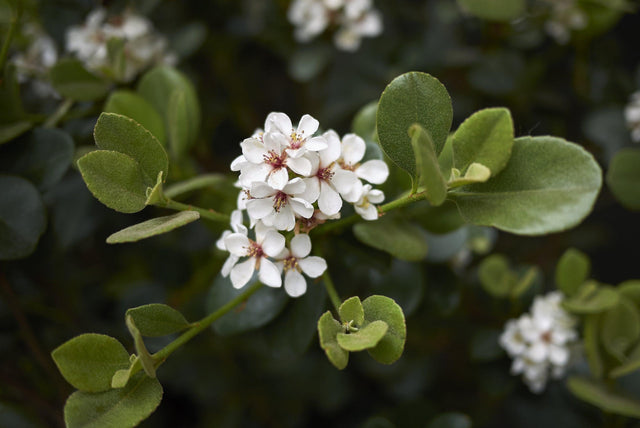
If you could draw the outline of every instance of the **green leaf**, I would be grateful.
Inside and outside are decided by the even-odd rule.
[[[18,137],[33,127],[33,123],[29,121],[19,121],[14,123],[4,124],[0,125],[0,144],[8,142]]]
[[[151,378],[143,373],[139,373],[128,382],[126,387],[99,393],[90,393],[79,391],[72,394],[67,400],[64,410],[65,423],[68,428],[132,428],[148,417],[158,406],[162,398],[163,392],[162,387],[157,379]]]
[[[27,256],[34,251],[39,239],[46,227],[46,219],[45,208],[38,190],[28,181],[22,178],[8,175],[0,175],[0,260],[13,260]]]
[[[474,224],[492,226],[513,233],[528,235],[538,235],[561,231],[577,225],[591,210],[601,186],[601,171],[593,156],[579,146],[556,137],[521,137],[514,141],[512,155],[506,168],[497,176],[485,183],[469,185],[448,194],[455,199],[462,215],[466,220]]]
[[[541,274],[540,270],[537,266],[533,266],[528,268],[524,273],[518,280],[511,290],[510,296],[513,298],[517,298],[524,294],[527,290],[537,282],[541,280]]]
[[[110,244],[130,242],[134,242],[151,237],[162,234],[183,226],[199,219],[201,215],[196,211],[183,211],[172,215],[155,218],[129,227],[113,234],[108,237],[106,242]]]
[[[640,280],[628,280],[621,283],[617,286],[617,290],[620,295],[625,297],[629,299],[637,305],[635,306],[640,306]]]
[[[453,113],[450,97],[445,87],[435,78],[426,73],[416,72],[410,72],[395,78],[384,90],[379,101],[377,115],[377,130],[380,144],[387,155],[399,167],[408,172],[412,177],[416,175],[414,155],[410,138],[406,132],[415,122],[428,131],[433,141],[436,154],[441,152],[447,138],[451,125]]]
[[[377,320],[368,324],[356,332],[348,333],[337,333],[337,341],[340,347],[348,351],[361,351],[366,349],[370,349],[376,346],[385,335],[388,329],[388,325],[383,321]]]
[[[366,141],[369,142],[377,141],[376,122],[376,118],[378,106],[378,101],[374,101],[367,104],[356,113],[351,126],[352,132],[358,135]]]
[[[613,307],[618,303],[619,297],[618,293],[613,287],[607,286],[599,286],[594,282],[588,281],[581,287],[575,295],[570,298],[565,300],[562,304],[568,311],[579,314],[593,314],[602,312]]]
[[[318,330],[320,345],[325,352],[329,360],[334,366],[340,370],[344,369],[348,365],[349,352],[340,347],[337,341],[337,335],[343,332],[343,328],[339,322],[333,318],[329,310],[322,315],[318,321]]]
[[[117,211],[125,213],[132,213],[140,211],[146,207],[146,182],[139,164],[129,156],[115,151],[96,150],[85,155],[77,161],[78,166],[84,180],[92,194],[105,205]]]
[[[175,333],[184,330],[190,325],[183,315],[178,311],[166,305],[155,303],[128,309],[126,315],[132,318],[136,326],[142,335],[148,337],[159,337]]]
[[[164,205],[168,199],[164,196],[163,189],[163,173],[161,170],[158,174],[155,185],[152,187],[147,187],[146,192],[145,191],[146,196],[145,205]]]
[[[401,308],[391,299],[385,296],[375,295],[369,297],[362,302],[365,314],[365,322],[371,323],[377,320],[383,321],[388,325],[388,329],[385,335],[375,347],[368,350],[369,354],[377,361],[384,364],[390,364],[399,359],[403,351],[406,338],[406,325],[404,315]]]
[[[92,74],[85,69],[80,61],[68,58],[60,60],[50,69],[50,78],[53,88],[64,97],[77,101],[92,101],[104,97],[108,91],[111,84]]]
[[[469,13],[479,18],[492,21],[510,21],[523,16],[526,10],[526,0],[458,0],[460,7]]]
[[[580,287],[589,277],[591,264],[587,255],[574,248],[570,248],[562,255],[556,267],[555,276],[556,285],[565,295],[570,296],[574,295]]]
[[[379,220],[371,222],[364,222],[356,224],[353,228],[354,233],[357,239],[364,243],[374,248],[384,251],[401,260],[414,261],[422,260],[427,255],[427,245],[420,228],[410,223],[397,221],[385,216]]]
[[[152,188],[156,183],[158,175],[161,171],[166,179],[168,168],[168,156],[159,141],[147,130],[133,119],[113,113],[102,113],[99,118],[94,129],[95,144],[101,149],[115,151],[127,155],[139,164],[143,173],[146,185]]]
[[[262,287],[237,309],[226,314],[213,323],[212,327],[217,334],[224,335],[232,335],[262,327],[274,319],[284,308],[288,299],[281,289],[276,289],[269,287]],[[232,286],[230,279],[218,275],[214,281],[207,299],[207,312],[213,312],[226,304],[231,300],[246,290],[236,289]]]
[[[179,157],[183,155],[187,150],[190,144],[189,137],[189,127],[188,112],[186,102],[186,96],[184,90],[175,90],[171,95],[167,112],[167,122],[169,141],[172,153]]]
[[[625,148],[616,153],[610,163],[606,177],[606,181],[613,194],[618,201],[627,208],[633,210],[640,210],[640,168],[637,166],[640,165],[640,149],[629,148]]]
[[[446,200],[443,204],[437,207],[430,206],[425,203],[415,203],[405,209],[418,224],[425,229],[430,232],[438,234],[446,234],[455,231],[466,224],[460,214],[456,203],[451,200]]]
[[[363,325],[364,321],[364,313],[363,309],[362,304],[358,296],[354,296],[344,301],[339,308],[339,315],[342,322],[345,323],[353,322],[356,327]]]
[[[413,182],[419,186],[424,186],[427,193],[427,198],[433,206],[439,206],[445,201],[447,193],[447,187],[445,179],[441,173],[438,160],[432,140],[428,132],[418,124],[413,124],[408,131],[411,138],[411,142],[414,153],[416,166],[416,175]]]
[[[111,380],[115,372],[129,367],[129,354],[120,342],[112,337],[100,334],[89,333],[78,336],[62,344],[51,353],[52,357],[65,380],[79,390],[89,392],[97,392],[106,391],[111,388]]]
[[[458,168],[452,168],[452,177],[448,184],[449,189],[451,189],[475,183],[482,183],[487,181],[491,176],[491,170],[482,164],[476,163],[472,163],[467,169],[465,175],[461,177]]]
[[[600,349],[599,331],[600,319],[599,313],[594,315],[587,315],[584,319],[584,327],[583,336],[585,353],[589,366],[592,375],[597,378],[601,378],[603,374],[603,360]]]
[[[608,389],[604,384],[588,379],[582,377],[574,376],[568,379],[567,385],[569,389],[576,397],[600,408],[604,411],[629,417],[640,418],[640,401],[633,398],[629,397],[622,393]]]
[[[640,315],[634,304],[627,298],[620,296],[617,304],[602,315],[600,338],[605,349],[613,356],[622,361],[625,359],[625,353],[640,337]]]
[[[454,159],[453,158],[453,134],[449,134],[442,150],[438,157],[438,161],[439,163],[441,172],[446,181],[450,181],[451,177]]]
[[[500,254],[494,254],[485,258],[479,266],[478,273],[481,284],[487,293],[495,297],[505,297],[509,295],[517,280],[516,275],[510,270],[507,258]]]
[[[184,116],[179,117],[180,121],[186,118],[186,125],[187,132],[186,145],[178,147],[182,152],[192,145],[198,135],[200,123],[200,109],[195,89],[191,82],[180,72],[173,68],[166,66],[161,66],[153,69],[145,74],[141,79],[137,89],[139,94],[155,107],[162,117],[166,126],[166,135],[171,139],[170,125],[177,119],[175,113],[170,112],[176,108],[171,105],[172,95],[177,91],[184,94]],[[185,126],[181,121],[180,125]],[[172,145],[172,150],[176,148]]]
[[[172,199],[178,196],[201,188],[212,187],[223,184],[227,178],[222,174],[202,174],[187,180],[166,187],[163,192],[166,197]]]
[[[132,119],[141,125],[155,136],[161,144],[165,144],[166,138],[163,120],[161,116],[149,102],[136,93],[128,90],[119,90],[111,93],[103,108],[104,112],[114,113],[128,117]]]
[[[156,377],[156,372],[155,363],[152,357],[146,348],[143,338],[132,317],[126,313],[125,318],[126,324],[129,331],[134,340],[134,343],[138,359],[139,359],[143,369],[148,376],[154,378]]]
[[[468,167],[474,163],[482,164],[490,170],[491,176],[495,176],[505,168],[511,154],[514,137],[514,132],[512,118],[509,110],[505,108],[490,108],[476,112],[462,123],[453,135],[453,153],[454,167],[465,174]]]
[[[16,76],[16,68],[14,64],[9,63],[4,70],[0,70],[4,72],[0,81],[0,124],[10,126],[3,137],[6,138],[13,133],[17,136],[20,133],[16,130],[10,130],[11,127],[15,126],[19,129],[21,128],[16,123],[25,120],[25,114],[20,93],[20,85]],[[0,142],[4,142],[2,139]]]
[[[432,420],[430,422],[427,426],[427,428],[471,428],[472,424],[471,419],[466,415],[461,413],[453,412],[448,413],[444,413],[439,415]]]
[[[620,365],[611,370],[609,374],[609,378],[617,378],[623,376],[640,369],[640,344],[639,342],[629,354],[626,360]]]

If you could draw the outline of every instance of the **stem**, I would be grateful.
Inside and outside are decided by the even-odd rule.
[[[167,198],[166,200],[161,203],[159,203],[156,205],[163,207],[180,211],[195,211],[199,212],[202,217],[208,219],[212,221],[220,222],[224,222],[228,223],[230,221],[230,217],[228,215],[222,214],[210,209],[209,210],[199,207],[191,205],[184,204]]]
[[[10,24],[8,31],[0,52],[0,73],[4,74],[4,66],[7,58],[10,45],[17,28],[19,22],[21,18],[23,10],[22,0],[17,0],[17,7],[15,13],[12,18]]]
[[[341,303],[341,299],[340,299],[330,275],[326,269],[322,277],[324,285],[337,314]]]
[[[44,122],[43,127],[48,128],[54,128],[59,122],[66,114],[73,105],[74,101],[70,99],[65,99],[58,107],[54,113]]]

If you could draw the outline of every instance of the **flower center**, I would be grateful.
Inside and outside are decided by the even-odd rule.
[[[551,331],[545,331],[541,336],[541,340],[546,343],[551,343],[552,335]]]
[[[292,255],[283,260],[284,266],[284,270],[285,272],[294,269],[300,271],[298,264],[298,259],[294,256]]]
[[[264,253],[262,248],[260,244],[254,241],[250,240],[249,239],[250,242],[247,255],[250,257],[254,257],[258,259],[262,257]]]
[[[290,148],[296,150],[294,149],[298,149],[302,146],[306,139],[304,135],[304,130],[299,134],[295,132],[296,131],[292,129],[290,136]]]
[[[281,191],[278,191],[274,196],[274,202],[273,207],[276,212],[279,212],[282,207],[286,205],[287,205],[288,201],[289,195]]]
[[[333,163],[328,166],[324,168],[319,168],[316,174],[317,178],[321,179],[319,180],[327,181],[327,182],[331,180],[335,173],[332,171],[334,163]]]
[[[344,159],[340,158],[337,162],[342,169],[350,171],[354,171],[360,166],[357,162],[355,165],[353,165],[344,161]]]
[[[266,163],[271,166],[274,170],[282,168],[286,166],[285,162],[287,157],[286,152],[284,152],[280,155],[273,151],[271,151],[267,154],[263,155],[263,158]]]

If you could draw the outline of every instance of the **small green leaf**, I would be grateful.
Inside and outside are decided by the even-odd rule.
[[[357,239],[366,244],[374,248],[384,251],[401,260],[414,261],[422,260],[427,255],[427,245],[420,228],[410,223],[396,221],[386,216],[379,220],[372,222],[364,222],[356,224],[353,228],[354,233]]]
[[[578,398],[598,407],[604,411],[625,416],[636,418],[640,418],[640,401],[627,396],[620,392],[608,389],[605,385],[599,382],[581,377],[573,376],[568,379],[567,385],[570,391]]]
[[[583,220],[591,210],[601,186],[601,171],[593,156],[577,145],[555,137],[523,137],[515,140],[511,157],[506,168],[498,175],[485,183],[470,185],[449,193],[449,197],[454,197],[463,217],[473,224],[492,226],[505,231],[526,235],[537,235],[560,231],[574,226]]]
[[[189,137],[189,124],[187,107],[186,102],[186,96],[184,90],[176,89],[171,95],[167,112],[167,122],[169,142],[170,147],[172,152],[178,157],[182,156],[187,150],[190,144]]]
[[[511,298],[517,298],[524,294],[527,290],[537,282],[535,281],[541,280],[541,273],[539,267],[533,266],[528,268],[512,288],[510,294]]]
[[[391,364],[400,358],[403,352],[406,338],[406,325],[404,315],[401,308],[391,299],[385,296],[375,295],[369,297],[362,302],[365,314],[365,322],[371,323],[377,320],[383,321],[388,325],[388,329],[385,335],[375,347],[368,350],[369,354],[377,361],[384,364]]]
[[[159,337],[175,333],[185,329],[190,325],[181,313],[167,305],[154,303],[128,309],[126,315],[132,318],[136,326],[142,335],[148,337]]]
[[[565,300],[562,304],[568,311],[578,314],[594,314],[603,312],[613,307],[618,303],[619,295],[613,287],[607,286],[599,286],[594,282],[588,281],[581,287],[575,295],[570,298]]]
[[[505,108],[490,108],[478,111],[464,121],[453,135],[453,151],[454,167],[465,173],[470,166],[475,163],[481,164],[490,170],[490,175],[495,176],[505,168],[511,154],[514,138],[514,132],[512,118],[509,110]]]
[[[436,154],[441,152],[446,140],[451,126],[453,114],[450,96],[444,86],[435,78],[429,74],[418,72],[410,72],[395,78],[385,89],[379,101],[377,115],[377,130],[380,144],[387,155],[396,165],[409,173],[412,177],[416,176],[414,155],[410,137],[406,134],[409,127],[416,123],[428,131],[432,139]]]
[[[146,185],[152,188],[156,183],[158,175],[161,171],[166,179],[168,168],[168,156],[156,137],[134,120],[127,117],[113,113],[102,113],[99,118],[94,129],[94,135],[96,144],[100,149],[114,151],[127,155],[139,164],[143,173]]]
[[[418,124],[413,124],[408,131],[411,138],[411,142],[414,153],[416,165],[416,175],[413,179],[418,186],[424,186],[427,193],[427,198],[433,206],[439,206],[445,201],[447,193],[447,187],[445,179],[441,173],[439,164],[432,140],[428,132]]]
[[[637,309],[630,300],[624,297],[620,296],[617,304],[602,315],[600,338],[605,349],[613,356],[617,358],[622,362],[625,358],[625,353],[640,337],[640,315]]]
[[[427,428],[471,428],[472,424],[471,419],[466,415],[461,413],[453,412],[448,413],[444,413],[439,415],[432,420],[430,422],[427,426]]]
[[[131,373],[130,369],[120,369],[115,372],[112,378],[111,385],[112,389],[124,388],[130,379]]]
[[[565,295],[570,296],[574,295],[580,287],[589,277],[591,264],[587,255],[575,249],[570,248],[562,255],[556,267],[555,276],[556,285]]]
[[[52,352],[52,357],[65,380],[81,391],[98,392],[109,390],[111,386],[111,380],[115,372],[129,367],[129,354],[120,342],[109,336],[90,333],[80,335],[62,344]]]
[[[374,101],[367,104],[357,112],[353,120],[351,128],[353,133],[357,134],[367,142],[372,142],[377,141],[376,122],[376,117],[378,106],[378,101]]]
[[[163,205],[167,200],[163,192],[163,171],[159,171],[157,178],[156,183],[153,188],[151,187],[147,187],[146,192],[146,198],[145,205]]]
[[[126,314],[125,317],[126,324],[129,331],[134,340],[135,347],[138,358],[146,374],[150,377],[155,378],[156,374],[155,363],[152,357],[146,348],[143,338],[134,321],[130,314]]]
[[[607,172],[606,179],[607,184],[618,201],[627,208],[633,210],[640,210],[640,167],[640,149],[630,148],[625,148],[617,152],[611,161]]]
[[[129,227],[113,234],[108,237],[106,242],[110,244],[134,242],[162,234],[183,226],[199,219],[201,215],[195,211],[183,211],[172,215],[155,218]]]
[[[471,14],[479,18],[492,21],[511,21],[523,16],[526,11],[526,0],[457,0],[461,8]]]
[[[140,211],[146,207],[146,182],[139,164],[129,156],[115,151],[97,150],[85,155],[77,161],[78,166],[84,180],[92,194],[105,205],[117,211],[125,213],[132,213]]]
[[[637,305],[635,306],[640,306],[640,280],[628,280],[621,283],[617,286],[617,290],[620,294],[620,295],[625,297],[629,299]]]
[[[617,378],[626,375],[639,369],[640,367],[640,343],[638,343],[629,354],[626,360],[620,365],[611,370],[609,374],[609,378]]]
[[[68,428],[133,428],[155,411],[162,398],[163,392],[162,387],[157,379],[151,378],[142,373],[138,373],[128,383],[126,387],[99,393],[90,393],[79,391],[72,394],[67,400],[64,410],[65,423]]]
[[[0,260],[13,260],[27,256],[34,251],[39,240],[46,227],[46,219],[45,208],[39,192],[30,182],[22,178],[8,175],[0,175]]]
[[[354,352],[372,348],[376,346],[385,335],[388,329],[388,326],[384,321],[378,320],[370,323],[356,332],[348,333],[337,333],[337,341],[340,347],[348,351]]]
[[[334,366],[340,370],[344,369],[348,365],[349,352],[340,347],[337,341],[337,335],[343,332],[343,328],[339,322],[333,318],[329,310],[322,315],[318,321],[318,330],[320,345],[325,352],[329,360]]]
[[[454,168],[452,170],[452,178],[448,184],[449,189],[450,189],[476,183],[483,183],[490,179],[491,175],[491,170],[482,164],[477,163],[473,163],[468,167],[464,176],[460,177],[460,173],[458,169]]]
[[[364,313],[363,309],[362,304],[358,296],[354,296],[344,301],[339,308],[339,313],[341,321],[345,323],[353,322],[356,327],[363,325],[364,321]]]
[[[481,284],[487,293],[495,297],[505,297],[509,295],[517,280],[516,275],[510,270],[507,258],[500,254],[494,254],[485,258],[479,266],[478,273]]]
[[[77,101],[92,101],[101,98],[107,94],[110,84],[87,71],[79,60],[71,59],[62,59],[55,64],[50,71],[50,78],[53,88],[64,97]]]
[[[160,143],[165,144],[166,138],[163,120],[161,116],[149,102],[136,93],[128,90],[119,90],[111,93],[104,106],[104,112],[114,113],[128,117],[132,119],[141,125],[156,137]]]
[[[593,376],[600,379],[603,375],[603,358],[600,349],[599,331],[600,319],[600,315],[598,314],[584,316],[584,329],[583,333],[585,354],[589,365],[590,370]]]

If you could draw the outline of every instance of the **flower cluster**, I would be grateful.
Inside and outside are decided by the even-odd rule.
[[[631,95],[629,103],[625,108],[624,113],[627,125],[631,131],[631,138],[633,142],[640,142],[640,90]]]
[[[549,35],[555,39],[560,44],[565,44],[569,42],[572,30],[581,30],[587,26],[588,20],[586,13],[581,9],[576,0],[547,0],[550,4],[551,8],[550,17],[545,24],[545,29]]]
[[[320,123],[309,115],[304,115],[295,129],[285,113],[270,113],[266,119],[264,128],[240,143],[242,154],[232,162],[231,169],[240,173],[237,185],[241,188],[238,200],[238,209],[232,213],[231,230],[225,232],[217,243],[218,248],[231,253],[222,269],[222,275],[229,276],[234,287],[240,288],[247,284],[257,269],[260,281],[269,286],[280,288],[284,272],[284,290],[294,298],[306,292],[306,282],[301,272],[314,279],[326,271],[326,262],[321,257],[311,256],[311,241],[307,232],[329,219],[338,219],[344,202],[353,204],[355,211],[366,220],[378,219],[377,203],[384,201],[384,193],[361,180],[378,185],[387,180],[389,169],[383,160],[370,160],[362,162],[366,148],[365,140],[354,134],[347,134],[341,139],[333,129],[314,137]],[[287,246],[283,231],[296,231]],[[249,238],[249,230],[244,224],[245,212],[254,238]]]
[[[165,38],[155,32],[151,22],[144,17],[127,10],[122,15],[108,17],[105,9],[97,9],[89,14],[84,25],[69,28],[66,35],[66,49],[82,61],[89,70],[101,73],[122,81],[130,81],[143,70],[156,63],[165,63],[171,65],[177,61],[174,55],[167,53],[167,42]],[[112,39],[122,44],[123,64],[119,64],[117,59],[113,59],[114,53],[109,51],[115,49],[109,44]]]
[[[290,22],[296,26],[295,35],[296,39],[301,42],[306,42],[317,36],[330,26],[339,27],[334,37],[334,42],[338,48],[347,51],[354,51],[359,48],[362,37],[373,37],[379,35],[382,31],[382,21],[380,13],[373,6],[371,0],[295,0],[289,8],[288,15]]]
[[[522,374],[524,381],[532,392],[539,393],[543,391],[549,376],[553,378],[563,377],[570,360],[569,344],[577,339],[576,320],[560,307],[564,295],[557,291],[543,296],[536,297],[530,313],[525,314],[516,320],[509,320],[499,340],[500,344],[514,360],[510,372],[515,375]]]

